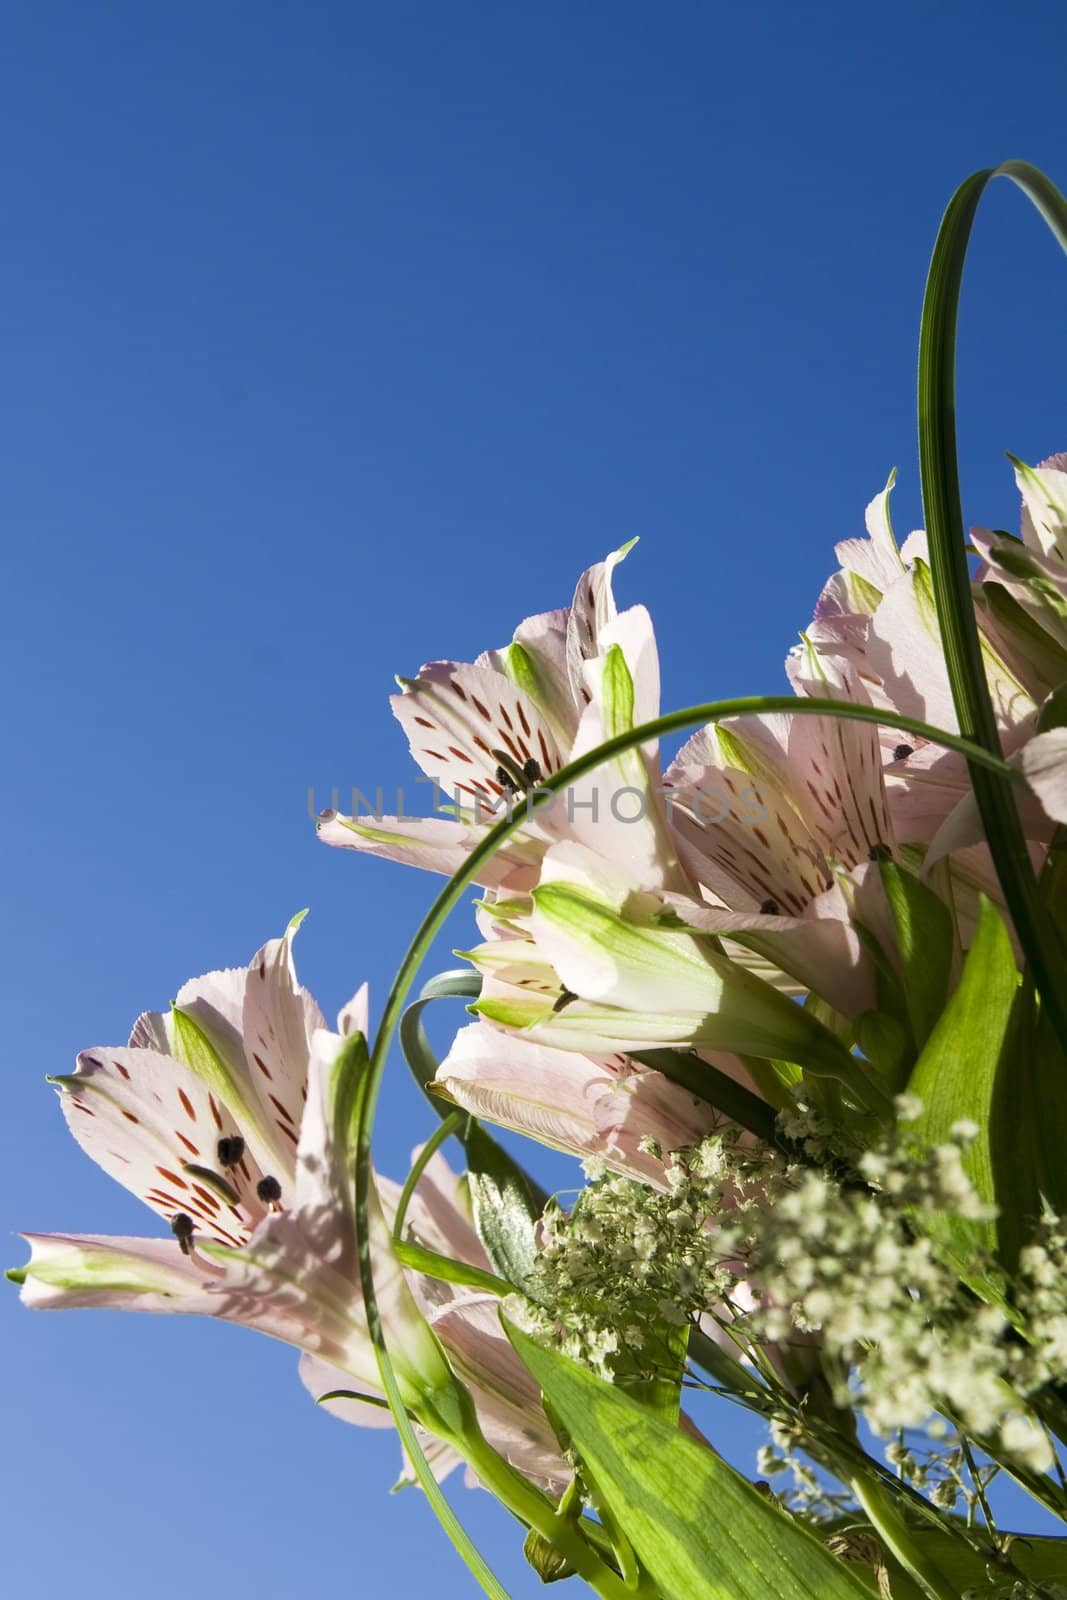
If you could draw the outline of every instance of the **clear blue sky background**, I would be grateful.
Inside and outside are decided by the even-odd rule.
[[[331,1009],[366,975],[379,1000],[433,881],[315,845],[306,790],[410,782],[405,743],[385,704],[393,673],[504,641],[523,614],[567,602],[578,570],[633,534],[643,536],[618,585],[657,617],[668,704],[781,686],[781,660],[832,564],[832,542],[860,530],[864,504],[899,464],[898,526],[919,523],[913,420],[914,349],[923,276],[938,217],[954,184],[976,166],[1023,154],[1067,180],[1062,67],[1067,32],[1061,4],[728,5],[708,0],[411,4],[8,1],[0,12],[0,508],[4,527],[6,1095],[0,1166],[3,1226],[136,1232],[153,1221],[69,1142],[44,1073],[68,1070],[76,1048],[121,1040],[139,1009],[165,1004],[186,976],[244,960],[300,906],[313,908],[297,947],[302,975]],[[4,1296],[4,1572],[12,1593],[175,1599],[206,1586],[276,1600],[314,1593],[456,1597],[473,1591],[415,1493],[386,1498],[397,1447],[314,1412],[285,1349],[225,1327],[107,1315],[31,1316]],[[1063,398],[1065,265],[1024,202],[1004,184],[980,218],[963,313],[963,461],[970,518],[1015,525],[1005,448],[1033,459],[1067,445]],[[517,1597],[537,1594],[510,1527],[483,1496],[458,1491],[461,1509]],[[381,1165],[395,1172],[429,1123],[399,1069],[383,1119]],[[720,1418],[717,1440],[751,1465],[752,1434]]]

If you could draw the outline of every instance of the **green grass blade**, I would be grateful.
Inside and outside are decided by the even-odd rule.
[[[923,503],[937,613],[946,663],[961,733],[992,754],[1000,755],[999,734],[986,680],[972,596],[961,501],[956,432],[955,377],[958,309],[964,264],[975,214],[989,182],[1003,176],[1016,183],[1040,212],[1063,248],[1067,251],[1067,202],[1045,175],[1025,162],[1011,161],[968,177],[952,197],[938,233],[928,275],[921,322],[918,389],[919,447]],[[1061,1041],[1067,1046],[1067,1006],[1059,989],[1067,958],[1059,932],[1042,905],[1013,795],[1007,780],[971,762],[971,778],[985,833],[1009,912],[1038,989]]]

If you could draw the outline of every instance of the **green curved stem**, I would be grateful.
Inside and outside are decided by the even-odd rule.
[[[409,1416],[388,1353],[374,1283],[368,1209],[373,1174],[369,1164],[361,1166],[359,1158],[365,1128],[368,1154],[373,1105],[368,1096],[372,1070],[369,1065],[357,1095],[353,1116],[358,1138],[355,1178],[355,1203],[358,1270],[370,1337],[377,1356],[383,1391],[400,1439],[418,1482],[444,1531],[489,1600],[511,1600],[461,1524],[435,1478]],[[473,1402],[467,1402],[473,1420]]]
[[[424,918],[398,970],[385,1005],[355,1115],[355,1180],[360,1284],[383,1387],[402,1442],[409,1455],[418,1480],[448,1536],[486,1593],[498,1600],[508,1600],[437,1485],[409,1419],[398,1388],[382,1325],[375,1289],[368,1228],[368,1200],[373,1180],[371,1144],[375,1111],[388,1052],[412,986],[442,924],[483,865],[526,820],[523,807],[494,826],[440,892]],[[782,695],[725,699],[673,712],[619,735],[583,755],[538,786],[546,799],[614,757],[650,740],[703,723],[716,722],[730,717],[778,712],[848,718],[895,728],[959,752],[977,765],[1021,783],[1023,779],[998,756],[964,738],[895,712],[833,700]]]
[[[1002,749],[985,674],[967,559],[957,452],[955,397],[956,333],[963,268],[976,210],[988,185],[997,176],[1012,180],[1036,207],[1063,248],[1067,251],[1067,201],[1044,174],[1024,161],[1010,161],[974,174],[962,184],[950,201],[936,240],[925,292],[920,335],[918,390],[919,448],[924,516],[929,543],[934,594],[944,654],[961,733],[996,756]],[[971,780],[987,840],[1009,912],[1037,988],[1062,1043],[1067,1049],[1067,1004],[1057,986],[1067,961],[1060,933],[1042,903],[1014,798],[1005,779],[971,761]]]
[[[392,1235],[397,1242],[402,1239],[407,1210],[416,1187],[425,1169],[438,1150],[454,1132],[458,1131],[469,1118],[468,1112],[456,1111],[449,1114],[421,1149],[407,1176],[399,1198],[393,1224]]]

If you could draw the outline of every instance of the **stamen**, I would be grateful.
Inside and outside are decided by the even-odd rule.
[[[191,1253],[194,1230],[194,1224],[192,1219],[188,1214],[179,1212],[170,1219],[171,1230],[179,1244],[182,1254],[187,1256]]]
[[[524,774],[517,761],[509,752],[501,748],[492,748],[491,753],[498,765],[495,777],[508,794],[516,793],[524,787]]]
[[[914,748],[906,743],[901,743],[896,746],[893,752],[893,756],[894,760],[904,760],[911,756],[914,752]]]
[[[182,1171],[203,1183],[228,1204],[235,1206],[240,1205],[240,1197],[235,1189],[222,1177],[212,1169],[195,1164],[182,1162]]]
[[[225,1170],[237,1166],[242,1159],[245,1151],[245,1140],[240,1134],[220,1138],[217,1144],[217,1157],[219,1165]]]
[[[889,845],[884,843],[877,843],[871,846],[869,853],[869,860],[873,862],[884,861],[892,860],[892,851]]]
[[[565,1006],[579,997],[575,993],[564,987],[555,1002],[552,1008],[552,1013],[555,1014],[561,1011]]]
[[[761,915],[775,915],[779,914],[779,906],[777,901],[772,898],[767,898],[761,904],[759,909]]]
[[[543,773],[540,765],[536,759],[530,758],[522,765],[522,775],[529,786],[542,782]]]
[[[281,1185],[275,1176],[267,1175],[260,1179],[257,1185],[257,1196],[263,1204],[274,1205],[280,1201],[282,1192]]]

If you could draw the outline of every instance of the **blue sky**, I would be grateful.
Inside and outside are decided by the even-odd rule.
[[[341,4],[8,1],[0,29],[2,461],[7,778],[0,795],[7,849],[7,1062],[0,1215],[4,1227],[135,1233],[152,1220],[69,1141],[43,1074],[67,1070],[78,1047],[123,1040],[138,1010],[165,1004],[188,975],[244,961],[301,906],[300,972],[330,1010],[367,976],[379,998],[435,885],[418,874],[318,847],[306,814],[307,790],[411,782],[404,741],[385,704],[393,673],[504,642],[522,615],[567,602],[579,570],[637,533],[619,593],[648,602],[659,625],[666,705],[782,686],[781,660],[866,502],[898,465],[897,527],[919,523],[913,408],[916,330],[925,267],[942,206],[974,167],[1023,155],[1067,181],[1061,6],[924,5],[645,3]],[[277,1600],[308,1591],[456,1597],[473,1591],[415,1493],[388,1498],[396,1441],[345,1428],[311,1408],[286,1350],[227,1327],[108,1315],[31,1316],[3,1297],[5,1571],[14,1592],[175,1598],[206,1582]],[[1022,199],[1003,184],[980,217],[962,317],[962,456],[969,518],[1013,527],[1016,508],[1004,450],[1035,459],[1067,445],[1062,386],[1063,262]],[[483,1496],[458,1491],[458,1506],[516,1597],[538,1594],[508,1523]],[[398,1063],[382,1119],[380,1165],[396,1173],[429,1124]],[[719,1417],[716,1440],[750,1465],[752,1432]]]

